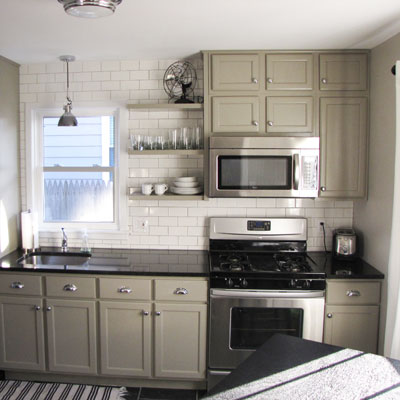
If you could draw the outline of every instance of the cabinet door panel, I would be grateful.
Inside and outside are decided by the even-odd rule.
[[[266,57],[266,86],[267,90],[311,90],[313,87],[313,54],[268,54]]]
[[[378,324],[379,316],[379,306],[337,306],[327,305],[325,314],[324,337],[324,343],[345,347],[372,353],[376,353],[377,349]],[[330,319],[327,315],[331,315]]]
[[[59,300],[51,299],[46,302],[47,329],[48,337],[49,367],[50,371],[68,372],[75,373],[96,373],[97,371],[95,303],[94,301],[64,300]]]
[[[256,54],[234,54],[230,55],[222,54],[211,56],[211,90],[259,90],[259,56]]]
[[[45,371],[44,344],[44,333],[42,303],[42,299],[3,297],[0,300],[0,367],[5,369],[14,368],[39,371]],[[37,311],[35,307],[41,307]]]
[[[155,303],[155,309],[156,313],[155,318],[155,377],[186,378],[193,378],[200,379],[205,378],[206,358],[206,334],[207,304],[192,305]]]
[[[101,335],[100,339],[101,353],[101,373],[106,375],[151,377],[151,336],[150,324],[151,318],[151,303],[100,302],[100,329]]]
[[[367,54],[324,54],[320,56],[320,90],[367,90]]]
[[[320,193],[321,197],[356,198],[365,196],[366,188],[366,166],[367,144],[367,98],[321,98],[320,117],[321,173],[320,182],[321,190],[325,190]]]
[[[213,132],[259,132],[259,101],[258,97],[214,97],[212,100],[212,122]]]
[[[267,100],[267,120],[266,129],[268,133],[303,133],[305,132],[312,133],[313,129],[313,97],[269,97]]]

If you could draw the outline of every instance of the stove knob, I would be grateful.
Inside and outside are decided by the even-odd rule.
[[[247,288],[248,286],[248,281],[244,278],[241,282],[241,287],[243,288]]]
[[[297,286],[297,280],[295,279],[291,279],[289,283],[289,288],[296,288]]]
[[[228,288],[232,288],[234,284],[233,280],[231,278],[227,278],[225,279],[226,281],[226,285]]]
[[[305,280],[303,283],[303,289],[309,289],[310,287],[310,282],[309,280]]]

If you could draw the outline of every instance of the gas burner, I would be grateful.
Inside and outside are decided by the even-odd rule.
[[[232,253],[228,254],[219,254],[220,266],[221,270],[233,272],[238,272],[243,271],[249,269],[250,265],[248,260],[248,256],[245,254]]]
[[[296,272],[309,272],[311,269],[306,260],[304,256],[299,256],[280,254],[275,254],[274,257],[277,265],[276,267],[276,271],[289,272],[295,273]]]

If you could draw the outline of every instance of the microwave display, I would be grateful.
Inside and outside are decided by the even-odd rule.
[[[286,189],[290,189],[292,185],[292,156],[218,156],[218,190],[231,189],[248,189],[253,190]]]

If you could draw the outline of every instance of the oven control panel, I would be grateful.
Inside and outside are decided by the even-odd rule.
[[[263,221],[257,220],[248,220],[247,223],[247,230],[250,231],[270,231],[271,229],[271,221],[267,220]]]

